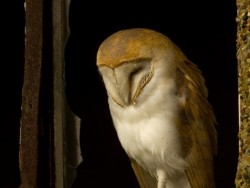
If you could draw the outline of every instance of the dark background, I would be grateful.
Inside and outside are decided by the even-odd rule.
[[[20,182],[18,159],[19,137],[19,133],[21,109],[21,91],[23,80],[24,51],[24,8],[23,4],[24,0],[14,1],[5,1],[1,3],[0,19],[1,27],[0,31],[1,35],[1,48],[0,52],[1,58],[0,69],[1,91],[0,89],[1,97],[1,102],[0,115],[1,119],[0,128],[0,177],[0,188],[17,188]]]
[[[236,55],[236,6],[234,0],[214,0],[198,2],[194,1],[155,1],[134,2],[120,1],[102,4],[96,1],[90,2],[79,0],[72,0],[70,8],[70,24],[71,34],[65,49],[66,71],[66,92],[68,101],[72,110],[82,119],[81,130],[81,148],[84,160],[77,169],[77,177],[72,188],[89,187],[101,187],[137,188],[138,186],[128,159],[120,145],[115,133],[108,110],[106,93],[97,71],[95,59],[98,47],[103,40],[117,30],[135,27],[147,27],[163,33],[173,40],[183,51],[192,62],[196,63],[203,72],[209,92],[209,100],[214,108],[218,123],[218,144],[219,152],[215,160],[215,175],[217,188],[233,188],[236,172],[238,153],[238,142],[237,138],[238,128],[237,64]],[[1,53],[3,62],[1,63],[2,103],[2,126],[0,134],[1,154],[1,173],[0,188],[18,187],[20,181],[18,165],[18,151],[20,116],[21,94],[24,58],[24,10],[22,1],[10,1],[6,7],[8,13],[1,16],[3,32]]]
[[[192,62],[196,63],[203,72],[209,92],[209,100],[214,108],[218,123],[218,144],[219,152],[215,160],[215,175],[217,188],[233,188],[236,171],[238,152],[237,132],[238,128],[237,95],[237,72],[236,49],[236,8],[235,1],[221,0],[203,1],[199,3],[192,1],[150,1],[139,2],[120,1],[102,4],[98,2],[89,3],[79,0],[72,0],[69,17],[71,34],[66,47],[66,80],[67,84],[66,91],[69,103],[73,111],[82,118],[81,133],[81,145],[84,161],[78,168],[78,175],[74,183],[74,188],[103,186],[125,188],[131,187],[136,188],[137,185],[127,157],[119,144],[116,134],[113,128],[108,109],[106,93],[96,68],[96,53],[101,42],[107,37],[118,30],[135,27],[144,27],[154,29],[167,35],[179,46]]]

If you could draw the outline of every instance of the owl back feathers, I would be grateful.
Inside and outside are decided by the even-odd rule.
[[[189,135],[192,141],[192,146],[187,157],[187,160],[190,165],[186,172],[192,188],[211,188],[215,187],[214,181],[213,179],[214,175],[213,162],[213,158],[217,153],[217,135],[215,127],[216,123],[217,124],[213,110],[207,99],[207,89],[205,85],[205,81],[196,65],[188,60],[178,66],[178,73],[180,78],[182,76],[181,83],[178,84],[179,90],[179,95],[184,96],[186,100],[183,104],[184,114],[185,112],[185,117],[182,123],[189,127]]]

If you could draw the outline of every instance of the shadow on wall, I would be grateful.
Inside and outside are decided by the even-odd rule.
[[[181,4],[172,2],[166,5],[157,4],[138,7],[127,4],[117,6],[100,5],[98,10],[96,3],[90,4],[80,0],[71,0],[69,16],[71,34],[65,50],[66,66],[66,93],[71,109],[82,119],[80,136],[82,153],[84,162],[77,167],[77,175],[72,188],[105,186],[122,188],[133,187],[139,187],[132,170],[130,163],[117,138],[111,119],[108,108],[106,92],[97,70],[95,59],[99,45],[104,39],[117,30],[134,27],[144,27],[154,29],[167,35],[180,47],[190,60],[197,64],[203,72],[209,92],[209,99],[214,108],[218,123],[219,154],[215,159],[215,175],[217,188],[234,188],[234,180],[236,173],[238,153],[238,144],[237,135],[238,131],[237,76],[236,43],[236,6],[234,0],[228,1],[206,1],[203,6],[190,2]]]

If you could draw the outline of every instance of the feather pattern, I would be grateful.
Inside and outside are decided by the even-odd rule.
[[[205,80],[202,76],[201,72],[195,64],[189,61],[179,48],[169,39],[165,36],[152,30],[139,28],[120,31],[109,37],[101,44],[97,54],[97,64],[109,96],[108,98],[111,116],[120,141],[131,161],[132,166],[141,188],[215,188],[213,176],[213,158],[217,151],[217,136],[215,126],[216,120],[212,107],[207,100],[208,92],[205,84]]]
[[[216,155],[217,151],[217,137],[215,127],[216,122],[212,107],[207,100],[207,89],[204,83],[204,79],[201,75],[201,71],[197,67],[197,66],[189,61],[185,61],[184,63],[179,64],[177,73],[182,79],[181,83],[178,84],[179,91],[179,95],[184,96],[186,100],[183,104],[183,108],[185,113],[185,118],[181,120],[190,128],[189,134],[192,141],[192,146],[187,157],[187,160],[190,166],[186,171],[189,180],[192,188],[213,188],[215,187],[213,179],[213,155]]]

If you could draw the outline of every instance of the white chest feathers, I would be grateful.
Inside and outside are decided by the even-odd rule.
[[[205,81],[196,65],[189,61],[179,48],[167,37],[157,32],[151,30],[139,28],[125,30],[119,31],[106,39],[99,47],[97,55],[97,61],[98,69],[103,79],[109,98],[109,105],[114,125],[120,141],[128,156],[132,158],[140,165],[157,177],[157,188],[188,188],[192,187],[207,188],[214,188],[213,171],[213,154],[216,154],[217,146],[217,134],[214,126],[216,122],[214,114],[211,106],[207,100],[207,89],[205,85]]]
[[[156,89],[153,96],[150,96],[141,106],[139,101],[137,106],[130,106],[123,108],[118,105],[111,99],[109,101],[110,109],[114,124],[116,130],[120,141],[127,154],[134,159],[143,167],[147,169],[152,173],[155,174],[157,170],[163,167],[169,170],[169,174],[174,173],[177,171],[183,171],[186,165],[183,154],[183,145],[179,131],[175,124],[177,115],[176,106],[180,101],[181,99],[174,95],[173,91],[175,87],[174,83],[169,83],[168,85],[162,86],[161,90]]]

